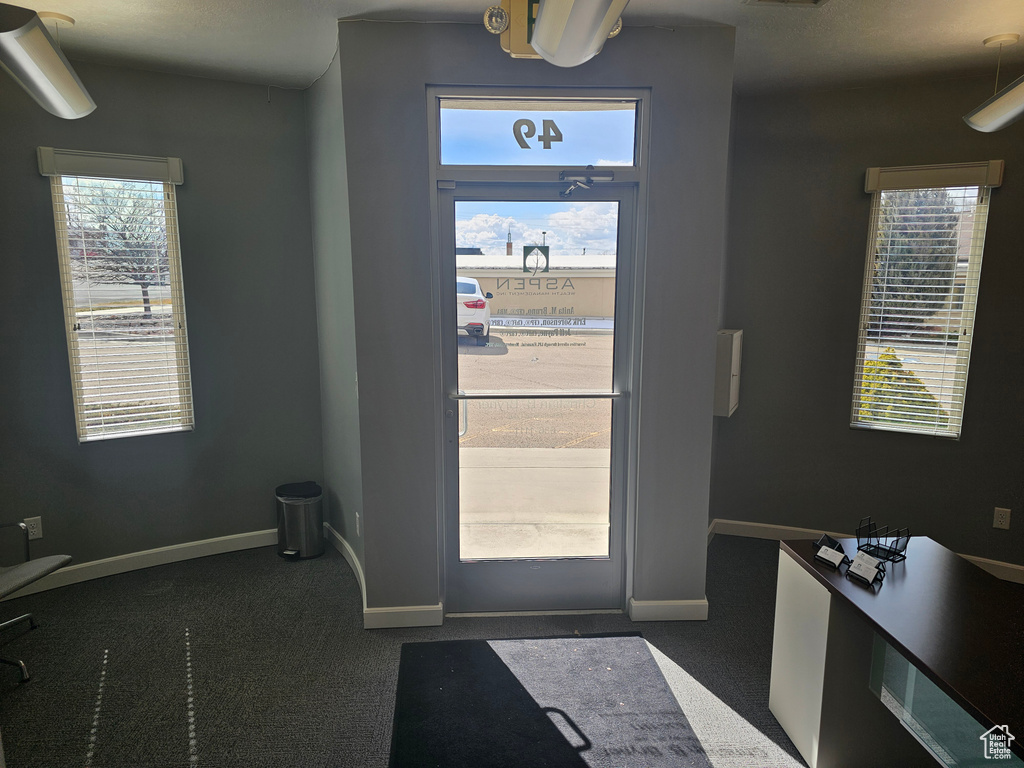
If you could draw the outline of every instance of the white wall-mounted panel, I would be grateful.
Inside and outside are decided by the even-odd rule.
[[[718,331],[716,339],[716,366],[714,415],[729,417],[735,412],[739,403],[740,371],[742,352],[742,330],[732,330],[726,329]]]

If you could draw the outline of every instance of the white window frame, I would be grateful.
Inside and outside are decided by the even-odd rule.
[[[175,187],[184,182],[181,159],[90,152],[38,147],[39,173],[50,178],[54,216],[77,431],[79,442],[194,430],[194,418],[179,244]],[[155,182],[163,186],[162,208],[164,215],[173,342],[172,363],[164,365],[164,372],[170,369],[174,406],[165,410],[159,406],[126,408],[118,404],[119,411],[132,410],[134,418],[113,416],[99,419],[87,412],[87,388],[108,387],[125,376],[104,375],[85,381],[85,370],[78,323],[81,308],[76,302],[64,186],[64,178],[76,178]],[[139,396],[137,392],[126,395],[127,402]]]
[[[1002,183],[1003,160],[993,160],[984,162],[867,169],[865,191],[873,195],[864,274],[851,418],[851,428],[902,432],[958,439],[962,428],[963,412],[988,211],[989,191]],[[937,421],[932,425],[908,423],[897,416],[890,422],[878,418],[868,419],[860,416],[862,386],[869,357],[868,346],[872,343],[880,347],[881,341],[871,339],[872,301],[883,192],[901,190],[964,189],[977,189],[977,199],[971,221],[973,225],[970,234],[958,233],[958,243],[968,237],[969,254],[962,299],[954,284],[948,299],[947,315],[962,301],[962,312],[956,330],[955,350],[949,350],[950,341],[935,345],[934,358],[943,362],[938,376],[921,376],[931,382],[942,382],[942,394],[949,406],[947,423],[941,426]],[[906,346],[927,349],[924,341],[910,341]],[[952,373],[947,373],[947,364],[952,361]]]

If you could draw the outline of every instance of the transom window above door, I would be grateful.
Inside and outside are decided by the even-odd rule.
[[[638,100],[633,99],[473,98],[442,98],[440,102],[440,162],[447,166],[522,166],[597,167],[618,166],[633,167],[638,164],[637,137]]]

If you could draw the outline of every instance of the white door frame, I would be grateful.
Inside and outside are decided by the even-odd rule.
[[[448,398],[443,374],[445,330],[442,302],[442,255],[444,248],[441,220],[442,195],[474,183],[513,184],[517,182],[566,186],[559,176],[564,168],[552,166],[441,166],[440,161],[440,101],[444,98],[472,97],[485,98],[574,99],[628,99],[637,101],[635,165],[606,167],[614,173],[614,184],[633,186],[633,258],[628,267],[631,287],[627,323],[629,358],[620,374],[628,376],[628,381],[618,382],[630,393],[625,402],[628,431],[623,460],[612,470],[620,472],[623,509],[621,603],[617,610],[625,611],[627,601],[632,594],[636,536],[636,485],[638,454],[638,425],[641,407],[641,384],[639,376],[643,334],[642,326],[647,223],[647,193],[650,111],[650,91],[646,89],[538,88],[427,86],[431,227],[431,294],[433,298],[435,413],[437,495],[436,502],[438,540],[439,584],[443,604],[446,596],[448,558],[446,554],[446,506],[451,492],[449,476],[451,462],[446,450],[449,430],[447,412],[457,412],[457,404]]]

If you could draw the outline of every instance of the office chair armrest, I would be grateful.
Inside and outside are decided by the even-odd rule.
[[[27,525],[23,522],[16,522],[12,523],[0,524],[0,529],[17,527],[21,528],[24,539],[24,548],[25,562],[27,562],[31,559],[30,554],[29,533]]]

